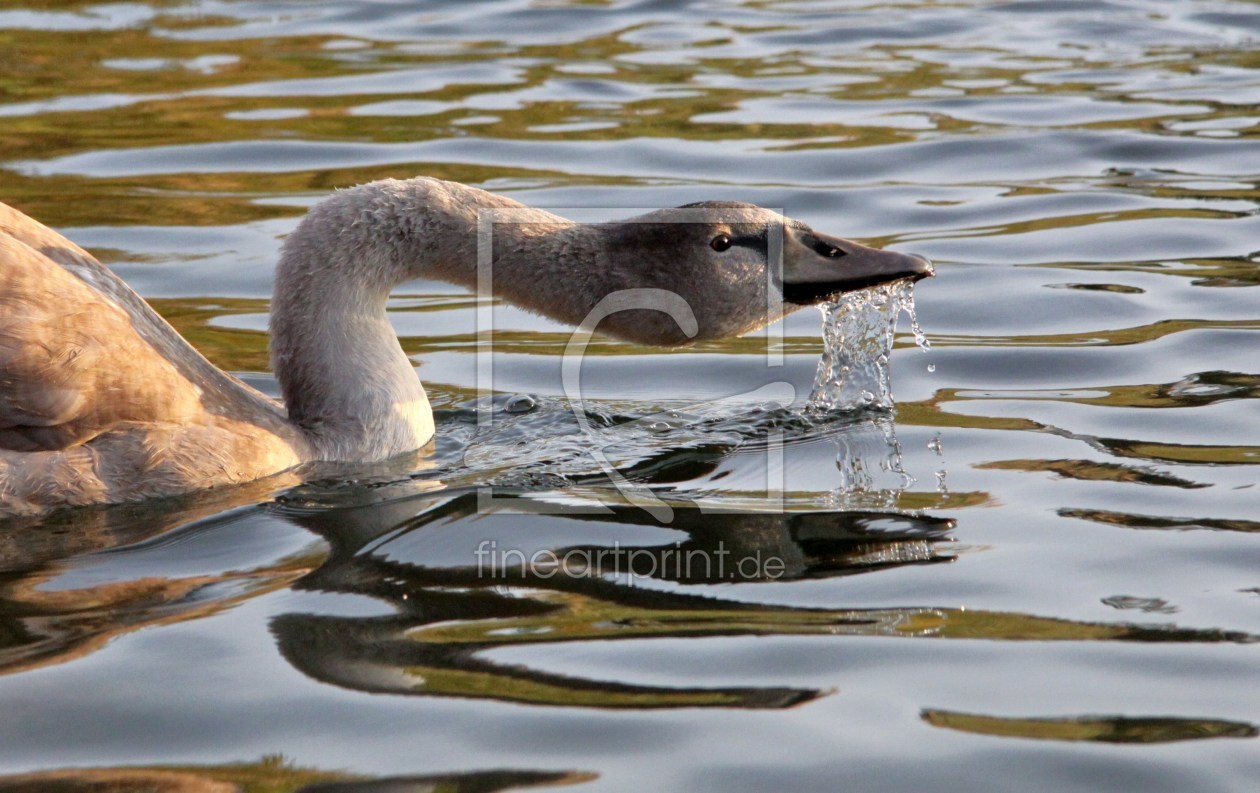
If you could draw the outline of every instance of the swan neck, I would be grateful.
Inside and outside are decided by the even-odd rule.
[[[408,277],[381,236],[380,222],[370,234],[355,208],[337,199],[355,191],[346,191],[312,210],[286,242],[277,268],[270,323],[272,361],[290,420],[310,443],[312,461],[374,462],[419,449],[432,440],[433,418],[425,392],[388,319],[386,309],[390,291]]]
[[[427,397],[387,318],[386,305],[392,288],[416,278],[444,280],[476,291],[489,281],[494,294],[526,308],[576,325],[598,301],[599,287],[590,281],[599,254],[598,237],[587,227],[478,189],[433,179],[420,178],[405,181],[385,180],[340,192],[311,210],[285,244],[277,271],[271,318],[273,364],[291,420],[308,436],[320,459],[374,461],[422,447],[434,433]]]

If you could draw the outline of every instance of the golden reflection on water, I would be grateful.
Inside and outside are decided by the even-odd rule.
[[[319,565],[320,553],[307,553],[246,570],[173,578],[155,575],[125,578],[82,588],[62,588],[56,585],[68,570],[65,560],[138,544],[240,506],[263,501],[297,482],[293,475],[282,475],[244,485],[212,490],[160,502],[67,510],[37,519],[7,519],[0,524],[0,674],[11,674],[74,661],[97,651],[122,635],[147,628],[209,617],[246,600],[287,587]],[[220,595],[208,598],[201,593],[218,588]]]
[[[294,613],[275,617],[271,628],[286,659],[303,672],[327,683],[367,691],[480,698],[524,703],[609,708],[735,707],[785,708],[828,694],[824,690],[763,685],[742,688],[658,687],[563,675],[493,660],[494,649],[575,643],[674,638],[773,636],[855,636],[1002,641],[1078,641],[1248,643],[1258,638],[1237,632],[1125,623],[1095,623],[1012,612],[923,607],[885,608],[791,608],[725,598],[723,584],[835,578],[951,561],[951,521],[896,513],[733,514],[717,521],[694,510],[678,510],[672,529],[687,531],[688,538],[669,545],[525,547],[523,558],[584,559],[595,564],[564,570],[526,566],[487,567],[480,558],[450,567],[394,555],[389,543],[418,541],[476,507],[474,495],[437,501],[398,532],[388,522],[404,504],[291,514],[289,518],[326,537],[333,554],[293,587],[384,598],[398,610],[395,616],[353,619]],[[630,525],[653,522],[642,510],[627,506],[616,510],[611,519]],[[559,513],[550,516],[554,526],[593,520],[592,528],[609,517]],[[737,559],[777,559],[781,564],[762,573],[734,566]],[[485,534],[503,548],[517,548],[510,534]],[[653,581],[688,584],[688,589],[673,591],[648,584]],[[731,569],[714,570],[714,558],[729,560]],[[348,542],[347,526],[355,526],[356,541]],[[519,499],[520,509],[544,508]],[[374,539],[394,530],[385,546]]]
[[[673,527],[689,537],[670,545],[540,547],[554,558],[598,560],[594,566],[562,572],[526,567],[443,566],[392,558],[390,546],[476,510],[476,496],[442,499],[401,526],[393,523],[416,508],[415,501],[383,502],[345,509],[290,508],[271,513],[322,535],[330,551],[312,550],[250,569],[179,578],[146,577],[67,589],[57,584],[64,541],[82,553],[80,533],[31,533],[25,550],[6,554],[9,570],[2,593],[6,641],[0,649],[0,674],[12,674],[80,659],[126,632],[205,617],[282,588],[360,595],[387,601],[398,611],[395,617],[348,618],[296,613],[274,617],[271,627],[283,657],[303,672],[326,683],[368,691],[481,698],[525,703],[610,708],[728,707],[783,708],[823,696],[826,690],[772,686],[733,688],[657,687],[567,676],[493,661],[488,655],[497,648],[618,640],[755,636],[861,636],[1014,641],[1081,641],[1247,643],[1258,639],[1238,632],[1120,623],[1094,623],[1020,613],[933,607],[871,608],[790,608],[741,602],[693,588],[738,582],[782,582],[863,574],[953,560],[949,520],[880,512],[731,514],[717,521],[694,510],[680,510]],[[139,542],[223,509],[226,491],[189,500],[126,541]],[[617,509],[611,519],[632,525],[652,519],[630,506]],[[119,525],[135,525],[135,507],[101,512]],[[692,589],[673,592],[635,582],[634,578],[688,584]],[[777,566],[752,569],[735,561],[777,559]],[[609,520],[560,512],[555,521]],[[713,570],[713,559],[730,559],[731,569]]]
[[[562,44],[506,43],[500,40],[435,41],[433,53],[405,42],[352,40],[338,35],[234,35],[242,20],[198,13],[176,6],[141,25],[99,30],[0,30],[0,111],[6,114],[0,141],[0,162],[21,163],[92,151],[261,140],[354,141],[388,144],[473,135],[490,140],[585,141],[641,139],[758,141],[767,149],[867,148],[917,140],[936,133],[962,134],[1004,129],[1002,121],[975,121],[965,100],[998,97],[1034,86],[1039,97],[1092,95],[1119,108],[1140,100],[1143,84],[1124,89],[1124,69],[1140,78],[1153,64],[1116,62],[1118,89],[1069,76],[1108,68],[1095,60],[1001,56],[968,64],[964,80],[951,60],[961,53],[926,42],[911,49],[868,47],[861,56],[829,59],[775,48],[784,17],[772,16],[760,24],[712,23],[713,40],[668,62],[657,62],[658,45],[635,39],[636,24]],[[316,192],[413,170],[472,183],[508,178],[580,185],[583,176],[536,168],[488,168],[469,163],[371,165],[275,173],[167,174],[134,178],[29,177],[20,170],[6,174],[6,198],[57,227],[82,223],[219,224],[296,213],[250,202],[252,196]],[[1165,134],[1195,136],[1182,119],[1248,119],[1247,108],[1206,107],[1199,99],[1164,98],[1165,111],[1142,123]],[[1188,59],[1168,59],[1158,67],[1174,78],[1214,65],[1250,68],[1256,57],[1250,48],[1216,47]],[[1129,188],[1153,197],[1255,199],[1255,186],[1202,190],[1131,178]],[[782,99],[785,85],[818,106],[798,122],[771,111],[765,119],[719,120],[744,108]],[[1067,229],[1096,222],[1096,216],[1070,214],[1015,223],[967,233],[1008,234],[1037,229]],[[1152,217],[1198,217],[1211,209],[1196,208],[1136,210],[1106,221]],[[1072,123],[1075,129],[1133,128],[1134,121],[1105,119]],[[909,96],[921,104],[943,103],[930,112],[913,111],[914,124],[903,125]],[[1259,127],[1253,123],[1225,130],[1235,137],[1255,136]],[[374,74],[398,76],[336,88],[335,80],[361,80]],[[747,47],[773,53],[767,59],[749,58]],[[849,111],[870,104],[869,118]],[[54,199],[69,192],[78,197],[73,203]],[[598,183],[625,181],[606,175]]]
[[[137,791],[156,793],[368,793],[375,790],[422,790],[449,793],[489,793],[527,788],[546,788],[579,784],[597,779],[598,775],[587,772],[563,771],[502,770],[453,774],[381,777],[304,767],[288,760],[281,755],[267,755],[257,761],[212,766],[178,765],[66,769],[0,776],[0,793],[127,793]]]
[[[1062,741],[1089,741],[1105,743],[1150,744],[1216,738],[1251,738],[1260,735],[1260,730],[1254,724],[1208,719],[1157,717],[1145,718],[1088,716],[1077,718],[1011,718],[933,710],[925,710],[921,715],[922,719],[933,726],[990,736]]]

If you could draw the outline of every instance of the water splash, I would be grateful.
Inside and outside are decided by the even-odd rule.
[[[843,295],[819,306],[822,313],[824,348],[806,410],[815,414],[864,410],[891,411],[894,405],[889,365],[898,319],[903,311],[909,315],[916,344],[926,352],[931,345],[916,319],[912,281],[904,280]],[[847,432],[836,436],[840,483],[829,499],[831,507],[847,509],[894,509],[902,495],[917,483],[903,466],[903,451],[890,416],[866,415]]]
[[[901,496],[916,484],[916,479],[904,469],[903,452],[892,418],[886,415],[867,415],[855,420],[844,432],[834,435],[837,448],[836,463],[840,482],[827,499],[827,505],[833,509],[897,510]]]
[[[444,434],[461,438],[460,455],[441,474],[447,485],[473,484],[525,490],[552,489],[595,485],[610,477],[642,490],[645,498],[666,483],[674,497],[684,492],[670,470],[684,470],[683,482],[696,475],[695,464],[741,450],[746,455],[800,438],[829,434],[837,445],[838,487],[823,500],[836,509],[894,509],[917,481],[904,467],[903,452],[890,411],[894,403],[888,374],[896,324],[903,310],[910,315],[916,341],[926,350],[928,343],[914,316],[912,282],[905,281],[853,293],[823,307],[825,347],[812,394],[803,411],[793,404],[795,393],[786,383],[783,394],[771,386],[724,399],[692,404],[573,402],[545,397],[500,395],[471,405],[459,417],[466,423]],[[703,488],[686,495],[703,500],[707,491]]]
[[[912,280],[903,280],[845,294],[835,300],[818,304],[823,316],[823,334],[824,348],[807,408],[813,411],[849,411],[863,409],[891,410],[893,406],[889,362],[898,318],[903,311],[909,315],[916,344],[926,352],[931,345],[916,319]]]

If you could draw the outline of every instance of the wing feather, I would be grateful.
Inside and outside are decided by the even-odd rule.
[[[201,409],[200,390],[138,329],[135,319],[103,285],[127,287],[97,261],[70,241],[0,203],[0,449],[31,451],[62,449],[88,441],[121,422],[185,422]]]

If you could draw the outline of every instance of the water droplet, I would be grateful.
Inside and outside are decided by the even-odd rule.
[[[926,368],[929,373],[934,373],[936,369],[936,365],[933,363],[929,363]]]
[[[931,349],[931,342],[918,324],[917,319],[913,319],[913,314],[911,328],[914,335],[916,344],[926,353]]]
[[[507,400],[504,405],[505,412],[512,414],[520,414],[532,411],[536,406],[536,402],[534,398],[528,395],[514,395]]]
[[[664,432],[668,431],[672,428],[670,424],[664,421],[653,421],[646,425],[648,430],[654,432]]]
[[[927,448],[939,456],[942,454],[942,445],[940,436],[938,432],[927,444]]]

